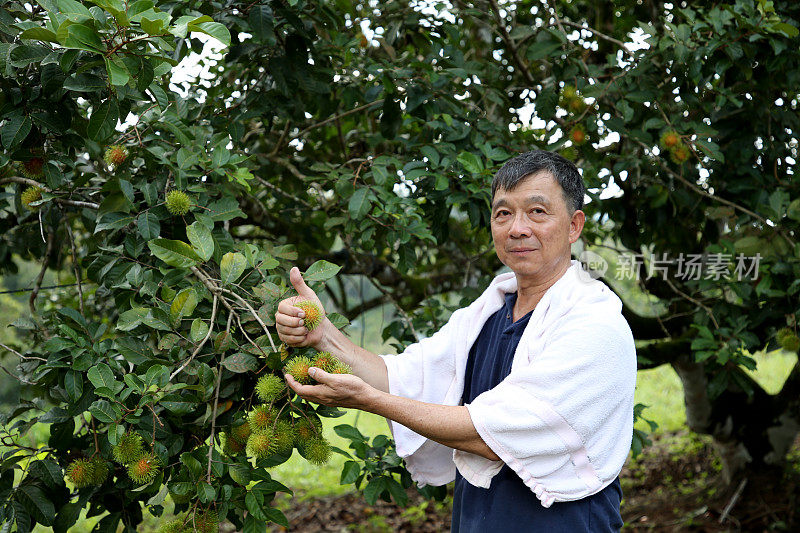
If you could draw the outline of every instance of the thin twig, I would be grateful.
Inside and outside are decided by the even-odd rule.
[[[32,315],[35,315],[35,300],[38,295],[39,289],[47,269],[47,265],[54,246],[54,232],[52,228],[50,228],[48,233],[47,242],[47,247],[42,262],[42,266],[35,282],[33,290],[29,299],[29,307]]]
[[[0,347],[12,353],[21,359],[26,360],[39,360],[45,362],[49,361],[46,359],[41,357],[31,356],[27,356],[23,355],[17,351],[10,347],[0,342]]]
[[[12,176],[0,179],[0,185],[8,183],[17,183],[36,187],[42,190],[43,192],[52,193],[52,190],[44,185],[32,179],[21,177]],[[82,207],[94,209],[99,209],[99,204],[83,201],[72,200],[58,197],[54,197],[52,200],[63,205],[69,205],[77,207]]]
[[[748,479],[744,478],[740,483],[736,491],[724,509],[718,521],[721,525],[723,523],[736,503],[740,496],[744,488],[747,483]]]
[[[213,293],[212,311],[209,328],[205,336],[195,349],[188,359],[176,370],[170,375],[169,380],[170,381],[188,365],[199,352],[210,337],[212,333],[217,311],[217,307],[219,296],[215,293]]]
[[[227,289],[221,288],[221,291],[231,295],[243,305],[244,305],[253,316],[265,332],[270,342],[273,351],[278,351],[272,339],[268,328],[257,313],[249,303],[244,299],[236,293],[232,291]]]
[[[369,108],[378,104],[382,103],[382,100],[377,100],[370,103],[362,105],[337,115],[331,117],[307,127],[298,133],[299,134],[293,138],[298,139],[311,130],[325,125],[331,122]]]
[[[623,51],[633,59],[636,58],[635,54],[625,46],[623,42],[617,39],[607,35],[593,28],[574,22],[562,19],[560,23],[582,30],[589,31],[598,37],[618,45]]]
[[[30,385],[34,385],[38,384],[36,382],[32,382],[18,376],[17,376],[8,370],[5,366],[1,365],[0,364],[0,369],[1,369],[8,374],[8,375],[24,384]]]
[[[679,290],[668,278],[664,278],[664,280],[670,288],[680,296],[694,304],[704,309],[713,323],[715,327],[718,331],[720,327],[715,318],[712,310],[707,306],[698,300]]]
[[[84,319],[86,318],[84,306],[80,268],[78,264],[76,247],[74,238],[68,218],[62,208],[62,214],[64,217],[64,222],[71,245],[72,261],[78,289],[80,312]]]
[[[212,423],[208,455],[207,480],[210,484],[212,460],[214,446],[216,417],[218,408],[219,393],[221,381],[222,369],[222,364],[225,359],[224,355],[220,361],[217,368],[217,377],[215,387],[215,397],[212,412]],[[231,313],[228,317],[226,331],[230,331],[230,328],[233,314]]]

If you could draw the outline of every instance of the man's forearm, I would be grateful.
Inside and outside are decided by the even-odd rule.
[[[388,374],[386,366],[382,358],[367,350],[358,346],[347,338],[343,333],[336,328],[326,319],[323,325],[325,331],[322,340],[316,348],[320,351],[328,351],[350,366],[354,374],[358,376],[377,390],[388,393],[389,389]]]
[[[389,394],[383,391],[377,390],[367,396],[359,408],[393,420],[426,437],[449,447],[473,453],[492,460],[501,460],[486,444],[476,431],[466,406],[447,406],[422,402]]]

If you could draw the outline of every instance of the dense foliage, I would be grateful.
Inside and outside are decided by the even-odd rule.
[[[780,463],[800,426],[800,366],[796,366],[780,393],[770,396],[743,372],[753,351],[778,344],[796,351],[800,260],[800,188],[792,170],[797,156],[800,5],[790,1],[693,2],[683,6],[656,1],[568,2],[456,2],[249,1],[44,0],[0,3],[0,269],[13,272],[12,254],[41,261],[42,270],[30,299],[31,321],[18,321],[17,359],[23,401],[5,415],[0,474],[0,523],[27,532],[36,522],[64,532],[87,505],[92,515],[109,511],[97,530],[114,531],[120,522],[133,531],[145,508],[158,515],[168,493],[194,529],[224,517],[250,532],[285,518],[271,505],[276,492],[288,490],[265,469],[288,458],[263,441],[238,451],[230,437],[257,408],[256,379],[280,371],[285,360],[272,326],[275,303],[288,294],[286,271],[296,263],[329,299],[340,325],[388,302],[398,312],[383,334],[400,346],[431,332],[484,288],[499,267],[488,233],[488,184],[494,169],[513,154],[536,147],[560,151],[579,164],[590,190],[583,246],[644,255],[640,286],[658,300],[657,316],[626,306],[644,367],[672,363],[684,381],[690,426],[713,435],[731,475],[747,464]],[[371,441],[344,425],[338,431],[353,442],[342,480],[363,486],[368,498],[404,498],[409,478],[384,436]],[[273,420],[316,431],[316,417],[339,414],[282,394],[273,401]],[[682,254],[715,259],[718,272],[688,279],[673,265],[652,275],[653,257],[676,259]],[[175,66],[210,39],[224,48],[198,60],[204,76],[171,86]],[[38,288],[47,268],[74,273],[75,285],[40,296]],[[373,284],[375,297],[354,300],[341,282],[345,275],[362,275]],[[36,422],[50,426],[50,440],[34,450],[20,445],[20,439]],[[754,274],[736,276],[736,255],[762,254]],[[122,459],[121,442],[132,447],[135,458]],[[298,449],[312,460],[324,454]],[[613,268],[605,276],[616,287]]]

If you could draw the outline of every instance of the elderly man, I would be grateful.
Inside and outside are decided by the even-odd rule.
[[[535,150],[508,161],[497,173],[492,184],[491,228],[496,254],[512,272],[498,275],[482,295],[469,306],[456,312],[441,330],[395,356],[378,356],[353,344],[327,320],[310,333],[303,325],[304,311],[291,305],[299,299],[318,300],[294,267],[289,277],[299,296],[281,301],[276,318],[280,338],[290,346],[308,346],[331,352],[353,368],[353,375],[332,375],[315,368],[310,373],[319,385],[301,385],[287,375],[288,384],[302,397],[318,403],[360,409],[389,418],[399,453],[417,483],[439,485],[455,480],[452,531],[465,532],[512,531],[587,532],[618,531],[622,524],[619,511],[621,493],[618,476],[631,445],[636,362],[633,337],[621,313],[621,301],[602,283],[586,275],[577,261],[571,261],[571,245],[579,238],[586,218],[582,210],[585,187],[575,166],[557,154]]]

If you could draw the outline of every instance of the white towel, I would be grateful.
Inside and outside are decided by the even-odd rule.
[[[414,480],[421,484],[442,485],[454,479],[456,467],[468,483],[487,488],[504,463],[513,469],[547,508],[555,501],[573,501],[601,491],[617,477],[629,452],[633,427],[633,399],[636,375],[636,357],[632,333],[621,313],[622,304],[618,297],[600,281],[590,279],[575,260],[565,274],[547,291],[534,310],[515,353],[510,374],[498,386],[478,396],[467,408],[478,433],[502,461],[492,461],[471,453],[451,449],[426,438],[395,422],[391,422],[398,455],[404,458]],[[464,374],[469,351],[488,318],[503,306],[505,294],[517,290],[516,278],[512,272],[499,275],[472,305],[454,312],[448,323],[431,337],[409,346],[401,355],[381,355],[387,366],[391,394],[431,403],[459,406],[464,386]]]

